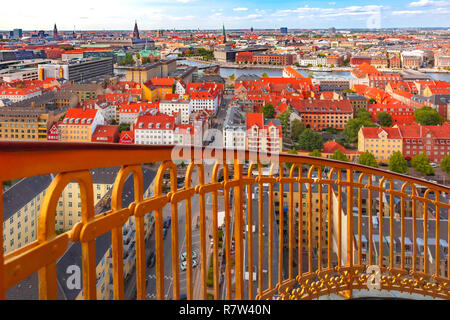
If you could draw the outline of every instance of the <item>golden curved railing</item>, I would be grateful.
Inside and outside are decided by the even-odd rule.
[[[172,221],[171,243],[178,243],[178,203],[185,202],[185,219],[187,263],[187,299],[207,299],[208,291],[206,195],[212,195],[212,247],[213,283],[211,293],[215,299],[311,299],[336,292],[350,298],[353,290],[367,289],[373,267],[379,270],[379,289],[421,294],[427,296],[449,299],[450,269],[448,258],[449,227],[448,220],[450,188],[423,180],[356,164],[311,157],[279,154],[279,166],[272,164],[268,174],[263,174],[264,166],[258,155],[240,151],[225,151],[205,148],[199,152],[189,148],[190,153],[180,157],[191,161],[186,170],[184,188],[177,190],[177,167],[171,159],[173,147],[106,144],[46,143],[16,143],[0,142],[0,181],[57,173],[47,190],[39,212],[36,241],[8,254],[3,255],[3,236],[0,241],[0,298],[4,299],[6,290],[38,271],[40,299],[57,299],[56,262],[67,250],[69,241],[82,243],[83,299],[96,299],[96,257],[95,238],[111,230],[114,299],[124,299],[124,288],[122,227],[130,217],[135,217],[136,247],[136,299],[146,299],[146,276],[144,229],[144,214],[155,213],[156,299],[164,299],[163,207],[170,204]],[[79,183],[81,196],[81,221],[69,231],[59,235],[55,234],[55,216],[58,197],[71,180]],[[110,211],[95,216],[91,169],[121,166],[112,190]],[[192,198],[197,195],[199,204],[200,252],[200,284],[194,282],[192,263]],[[218,218],[219,192],[224,198],[224,230],[225,282],[220,281]],[[156,176],[154,196],[144,199],[142,163],[161,162]],[[180,299],[179,247],[172,245],[173,299]],[[133,174],[135,198],[132,204],[123,209],[121,197],[124,181]],[[205,181],[205,159],[214,160],[211,181]],[[170,175],[170,192],[164,192],[163,180],[167,171]],[[198,174],[198,184],[192,187],[191,179],[195,170]],[[244,175],[242,158],[248,163],[248,173]],[[0,217],[3,222],[3,201],[0,195]],[[227,165],[225,156],[232,154],[233,161]],[[255,219],[256,242],[251,233]],[[199,295],[194,295],[194,287],[200,285]],[[259,199],[255,213],[253,199]],[[220,295],[224,285],[227,295]],[[219,183],[221,171],[225,179]],[[256,272],[256,282],[250,279]],[[266,215],[268,224],[262,225]],[[262,203],[267,200],[267,211]],[[247,226],[250,234],[244,235]],[[0,223],[0,234],[4,232]]]

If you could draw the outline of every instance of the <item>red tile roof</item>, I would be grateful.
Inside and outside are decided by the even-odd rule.
[[[156,130],[154,129],[165,130],[174,130],[175,124],[175,117],[163,114],[151,115],[145,114],[147,115],[142,115],[137,118],[136,123],[134,129],[151,129]]]
[[[117,125],[100,125],[98,126],[97,126],[92,136],[92,142],[117,142],[117,141],[119,137],[119,130]],[[101,138],[106,138],[106,141],[105,139]]]
[[[87,109],[79,108],[72,108],[67,110],[67,112],[63,120],[62,124],[77,125],[91,125],[94,119],[97,114],[98,110],[86,108]]]
[[[363,127],[361,128],[364,138],[375,139],[379,139],[379,135],[383,132],[387,133],[387,139],[401,139],[402,137],[401,133],[399,129],[400,128],[387,128],[367,127]]]
[[[300,113],[353,113],[353,108],[349,100],[305,100],[295,99],[290,101],[291,106],[296,109]]]
[[[130,144],[134,143],[134,131],[122,131],[120,135],[120,139],[119,142],[125,144]]]

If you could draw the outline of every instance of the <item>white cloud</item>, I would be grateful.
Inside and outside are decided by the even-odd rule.
[[[434,6],[439,7],[448,6],[450,5],[450,1],[443,1],[425,0],[420,0],[418,1],[412,2],[407,6],[412,7],[423,7]]]
[[[233,11],[247,11],[248,9],[249,8],[241,7],[239,8],[233,8]]]
[[[425,12],[421,10],[401,10],[399,11],[394,11],[393,10],[392,15],[409,15],[422,14]]]
[[[434,3],[436,1],[430,0],[418,0],[420,1],[413,2],[409,4],[409,7],[421,7],[428,6]]]

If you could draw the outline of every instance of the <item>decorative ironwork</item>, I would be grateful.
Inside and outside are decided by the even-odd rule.
[[[83,267],[83,299],[96,299],[96,269],[95,239],[108,231],[112,231],[112,250],[114,299],[124,299],[122,227],[130,217],[134,217],[136,232],[136,277],[137,299],[146,299],[146,277],[144,227],[144,214],[155,212],[156,299],[164,299],[164,282],[163,207],[170,203],[172,220],[171,241],[179,244],[178,203],[185,201],[187,299],[207,299],[207,216],[204,200],[209,193],[212,197],[212,211],[213,293],[214,299],[312,299],[335,293],[350,297],[353,290],[366,289],[370,274],[365,271],[375,263],[380,269],[380,288],[446,299],[450,298],[450,267],[448,261],[448,215],[450,204],[441,200],[450,194],[450,188],[412,177],[354,164],[318,158],[281,154],[278,169],[273,163],[267,175],[262,174],[264,165],[258,155],[240,151],[217,152],[205,147],[203,154],[216,163],[212,166],[211,181],[206,181],[204,162],[191,162],[186,170],[184,188],[177,190],[177,166],[171,159],[172,146],[126,146],[89,144],[35,143],[0,143],[0,181],[52,173],[58,173],[46,191],[40,210],[37,241],[6,255],[0,252],[0,298],[4,299],[6,290],[38,271],[40,299],[57,299],[56,262],[67,250],[69,241],[81,243]],[[74,180],[79,184],[81,195],[81,221],[68,232],[56,236],[54,227],[57,202],[66,185]],[[93,186],[90,168],[121,166],[112,190],[111,211],[94,216]],[[200,293],[195,297],[192,264],[192,198],[197,195],[199,200],[200,258]],[[218,223],[218,198],[222,190],[225,212],[224,241],[226,297],[220,294],[220,279]],[[161,162],[155,180],[155,194],[144,200],[142,163]],[[173,299],[180,299],[179,245],[172,245]],[[133,175],[135,200],[128,208],[123,208],[121,196],[124,183],[129,174]],[[406,221],[412,229],[413,243],[410,251],[406,250]],[[419,223],[423,223],[423,256],[418,249]],[[170,192],[164,192],[163,182],[166,172],[170,173]],[[238,159],[243,153],[248,163],[248,173],[244,176],[243,163]],[[229,177],[231,170],[226,161],[229,154],[233,155],[233,178]],[[198,173],[198,184],[193,187],[191,181],[195,169]],[[251,234],[255,218],[257,222],[256,242]],[[193,148],[185,160],[197,160]],[[250,235],[246,247],[244,243],[245,225]],[[264,264],[268,267],[265,287],[263,280]],[[3,220],[2,196],[0,195],[0,220]],[[268,211],[264,213],[263,198],[268,200]],[[447,249],[441,250],[441,239],[446,239]],[[291,164],[289,174],[284,176],[286,164]],[[318,193],[317,208],[313,200],[313,193]],[[262,225],[266,214],[268,219],[265,232]],[[447,226],[447,234],[441,234],[441,226]],[[274,186],[278,186],[278,200],[274,195]],[[313,228],[313,219],[317,219],[317,233]],[[429,235],[429,226],[434,226],[434,235]],[[296,207],[294,186],[298,186]],[[245,249],[248,254],[248,263],[244,263]],[[256,209],[252,203],[257,197],[259,201]],[[279,201],[278,210],[274,209],[274,201]],[[235,284],[231,282],[233,264]],[[396,232],[395,227],[399,222],[401,231]],[[252,282],[254,271],[258,280]],[[4,241],[0,236],[0,251]],[[266,241],[269,249],[262,250]],[[445,210],[446,220],[440,216]],[[274,286],[274,272],[278,280]],[[259,192],[252,193],[255,185]],[[429,251],[430,241],[435,244]],[[221,171],[224,179],[219,183]],[[417,262],[423,261],[423,269]],[[274,249],[278,257],[275,262]],[[253,256],[254,247],[258,252]]]

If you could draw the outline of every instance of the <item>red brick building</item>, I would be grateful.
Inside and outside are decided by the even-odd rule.
[[[401,68],[401,60],[400,56],[395,54],[389,57],[389,68]]]
[[[372,114],[372,118],[374,122],[376,122],[378,113],[385,112],[391,115],[393,121],[393,125],[399,125],[410,124],[415,122],[414,113],[414,108],[402,104],[396,103],[390,103],[386,104],[374,104],[368,105],[368,111]]]
[[[358,66],[365,63],[366,64],[370,65],[371,63],[372,58],[369,56],[352,56],[350,60],[350,65],[353,67]]]
[[[349,120],[353,118],[353,109],[349,100],[342,100],[338,101],[332,100],[301,100],[297,99],[290,102],[291,106],[296,109],[303,122],[307,128],[311,128],[313,130],[322,130],[331,127],[338,129],[343,129]]]
[[[234,60],[238,63],[243,63],[247,62],[248,63],[252,63],[253,61],[253,53],[251,52],[239,52],[236,55],[236,59]]]
[[[337,55],[328,55],[326,59],[326,63],[328,67],[334,66],[337,67],[343,65],[344,60],[343,56]]]
[[[398,74],[369,74],[368,76],[369,82],[369,86],[371,87],[375,87],[384,90],[388,83],[393,82],[397,82],[402,81],[402,77]]]
[[[450,154],[450,124],[446,123],[440,126],[422,126],[417,124],[409,125],[399,126],[403,141],[403,154],[407,160],[411,159],[418,154],[425,152],[431,162],[439,164],[446,155]]]
[[[253,62],[255,62],[259,64],[271,64],[288,65],[292,65],[294,62],[294,55],[290,54],[271,54],[267,53],[269,54],[254,54],[253,57]]]
[[[415,56],[403,56],[402,63],[403,68],[420,68],[422,63],[422,61],[421,57]]]

